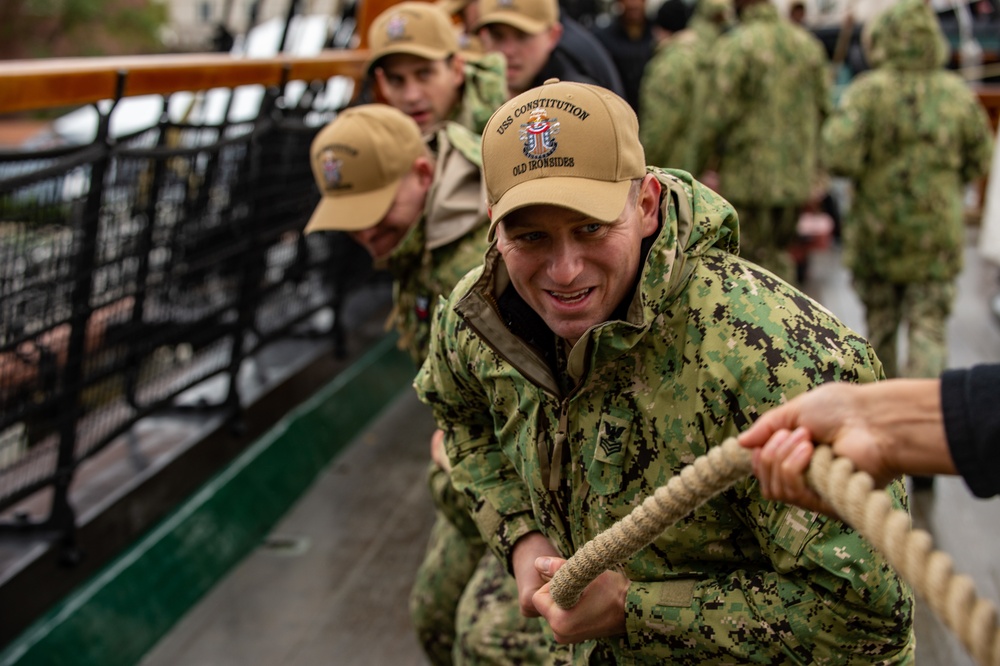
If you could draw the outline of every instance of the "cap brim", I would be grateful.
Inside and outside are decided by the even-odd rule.
[[[625,208],[632,179],[612,182],[565,176],[540,178],[524,182],[509,189],[491,208],[491,225],[489,231],[490,241],[494,238],[497,224],[507,215],[522,208],[537,205],[552,205],[574,210],[599,221],[610,222],[618,218]]]
[[[414,44],[398,44],[378,51],[371,55],[366,66],[366,71],[370,71],[377,65],[379,60],[391,55],[402,54],[412,55],[432,61],[444,60],[452,54],[452,52],[425,46]]]
[[[499,10],[491,13],[486,16],[481,17],[473,29],[477,31],[489,25],[498,23],[509,25],[528,34],[538,34],[550,27],[539,21],[528,18],[519,13],[503,10]]]
[[[387,186],[364,193],[337,195],[324,195],[314,211],[303,233],[329,230],[350,231],[359,231],[373,227],[379,223],[388,211],[392,204],[401,181],[397,180]]]

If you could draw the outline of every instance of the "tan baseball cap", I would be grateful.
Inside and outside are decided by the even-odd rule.
[[[475,27],[477,31],[485,26],[496,23],[507,24],[529,34],[538,34],[551,27],[559,21],[559,12],[557,0],[479,0],[479,7],[480,15]]]
[[[444,59],[457,52],[459,47],[457,35],[449,16],[440,8],[429,2],[402,2],[389,8],[376,17],[369,29],[368,36],[368,43],[370,51],[367,67],[370,68],[382,57],[393,54],[409,54],[435,61]]]
[[[483,171],[487,190],[487,203],[492,208],[491,239],[498,221],[511,212],[532,205],[547,204],[568,208],[602,221],[614,221],[624,209],[632,180],[646,174],[644,150],[639,140],[637,116],[625,100],[607,89],[594,85],[550,79],[542,85],[518,95],[497,109],[488,122],[482,136]]]
[[[403,176],[408,173],[417,157],[425,153],[426,147],[416,122],[401,111],[384,104],[369,104],[346,109],[318,133],[311,145],[310,156],[313,174],[322,196],[305,229],[305,233],[323,230],[359,231],[375,226],[386,214],[393,202]]]
[[[448,15],[455,15],[463,11],[473,0],[438,0],[434,3]]]

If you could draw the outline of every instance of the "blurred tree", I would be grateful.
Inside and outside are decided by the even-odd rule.
[[[160,32],[167,19],[167,8],[162,2],[146,0],[0,0],[0,59],[116,55],[131,55],[163,52],[165,48],[160,38]]]

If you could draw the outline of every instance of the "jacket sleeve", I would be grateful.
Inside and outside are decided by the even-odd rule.
[[[968,369],[951,369],[943,373],[941,380],[941,401],[947,442],[953,462],[973,494],[983,499],[1000,494],[1000,417],[995,409],[996,396],[1000,390],[1000,364],[984,364]]]
[[[677,141],[688,143],[692,140],[679,134],[685,126],[693,92],[684,75],[684,64],[672,51],[658,53],[648,65],[641,80],[640,93],[640,140],[645,152],[647,165],[688,169],[694,168],[689,163],[669,164],[667,160]]]
[[[824,122],[821,133],[821,157],[824,167],[835,175],[856,178],[860,176],[865,167],[867,152],[866,146],[871,144],[868,123],[868,114],[865,107],[868,86],[863,88],[857,84],[852,84],[844,93],[838,107]]]
[[[745,60],[736,49],[730,37],[724,36],[717,41],[716,55],[712,62],[712,72],[714,76],[712,91],[705,100],[704,121],[701,128],[698,145],[707,147],[710,154],[705,155],[705,161],[711,163],[721,157],[721,153],[726,148],[719,144],[729,132],[730,128],[739,118],[743,111],[746,97],[744,90],[748,87],[747,78],[749,74]]]
[[[473,375],[479,365],[490,362],[491,352],[481,345],[453,311],[450,300],[439,304],[435,317],[430,353],[413,383],[419,398],[431,407],[438,425],[445,433],[445,448],[452,466],[451,480],[455,490],[468,498],[472,516],[488,546],[509,566],[510,551],[521,536],[540,529],[532,514],[530,496],[517,471],[499,445],[491,413],[492,402]],[[469,353],[470,349],[478,353],[479,358]],[[462,293],[461,283],[454,293]]]
[[[970,97],[969,109],[962,134],[963,139],[962,152],[963,158],[961,175],[964,182],[970,182],[982,177],[989,171],[993,150],[993,136],[990,128],[988,116],[982,106],[966,88],[962,92]]]

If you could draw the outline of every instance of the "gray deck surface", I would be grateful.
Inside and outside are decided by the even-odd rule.
[[[234,569],[142,660],[142,666],[200,666],[418,665],[426,663],[410,630],[407,608],[408,584],[421,558],[433,511],[423,479],[432,425],[429,414],[409,392],[387,408],[383,416],[336,460],[273,532],[273,538]],[[979,593],[1000,605],[1000,500],[974,500],[958,478],[938,478],[933,490],[912,495],[914,524],[931,532],[937,546],[954,556],[957,571],[972,575]],[[967,266],[959,284],[959,301],[950,323],[950,364],[955,367],[1000,360],[1000,327],[987,305],[998,290],[997,269],[983,264],[970,244]],[[814,255],[807,290],[856,331],[864,333],[862,314],[835,249]],[[973,663],[950,634],[921,603],[917,616],[918,662],[921,666],[965,666]]]

